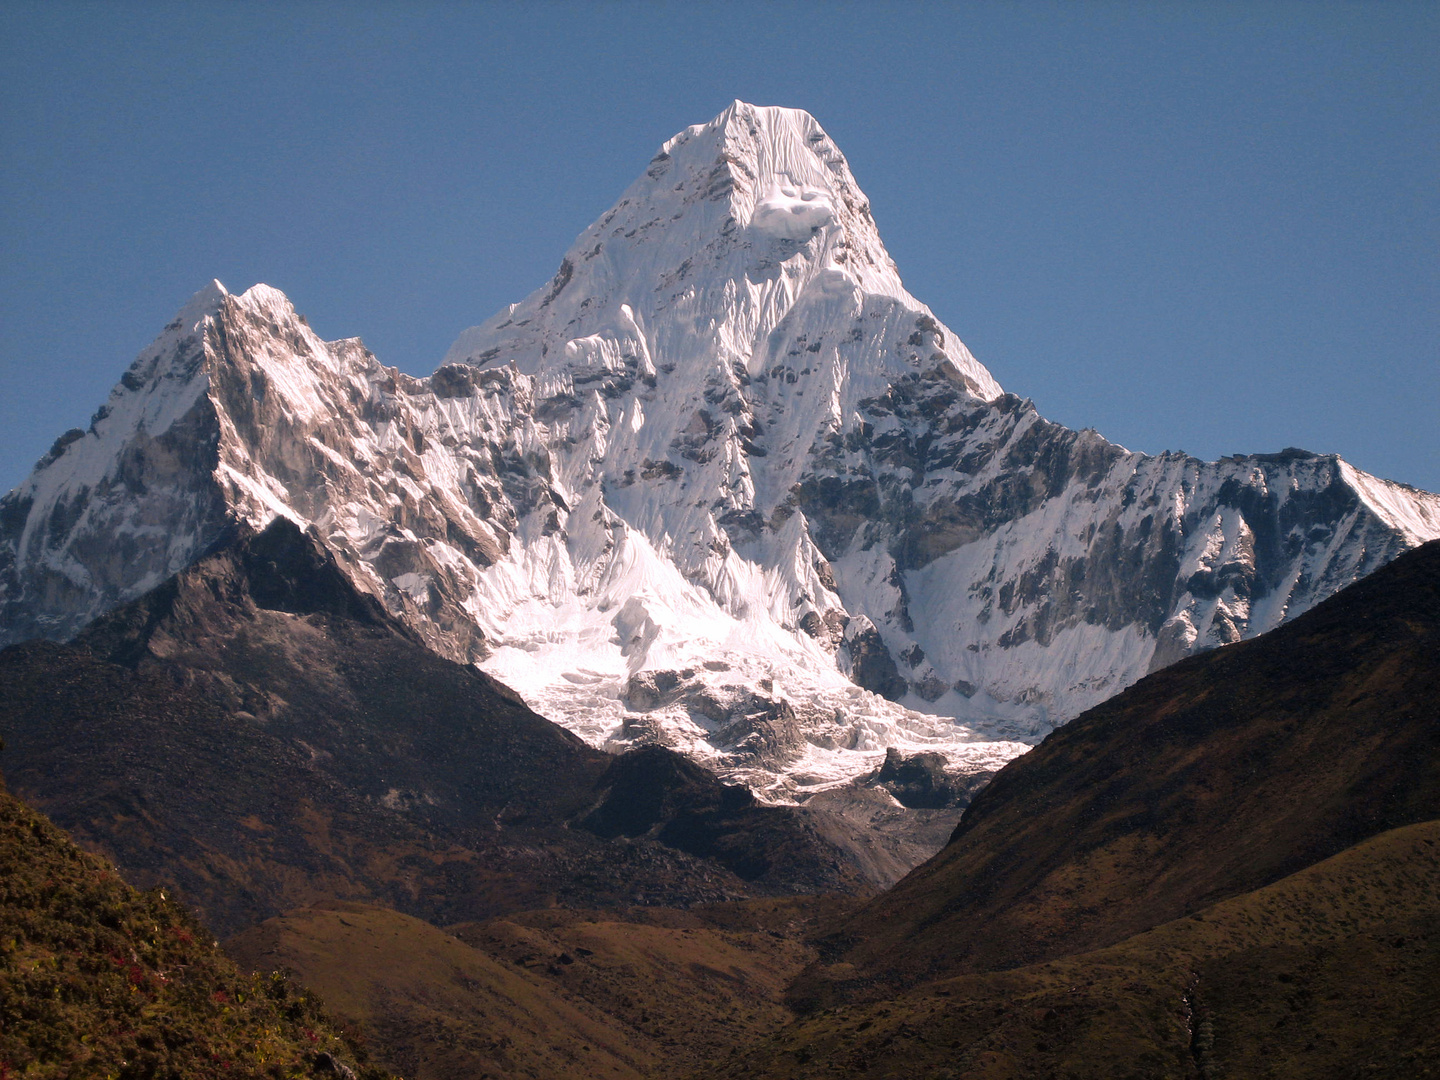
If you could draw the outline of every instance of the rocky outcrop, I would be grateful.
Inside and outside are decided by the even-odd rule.
[[[923,753],[906,756],[893,747],[887,750],[885,760],[875,778],[876,785],[887,790],[901,805],[914,809],[943,809],[964,806],[989,777],[957,776],[948,771],[946,757],[937,753]]]
[[[702,858],[712,859],[744,880],[814,875],[817,889],[833,885],[833,874],[817,872],[806,856],[816,846],[797,825],[791,808],[761,807],[745,786],[721,784],[709,771],[657,746],[649,746],[627,752],[615,759],[596,785],[601,797],[595,806],[578,821],[579,827],[603,837],[651,837],[669,846]]]

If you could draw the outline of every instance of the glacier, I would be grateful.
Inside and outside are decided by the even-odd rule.
[[[87,429],[65,433],[24,483],[0,501],[0,642],[71,635],[92,618],[160,583],[232,533],[284,515],[315,531],[360,588],[374,594],[439,654],[479,665],[520,692],[534,709],[602,748],[662,741],[774,801],[798,801],[876,772],[888,751],[940,754],[955,775],[982,775],[1158,666],[1274,628],[1416,544],[1440,535],[1440,497],[1364,474],[1335,456],[1292,450],[1203,462],[1180,453],[1145,455],[1044,420],[1030,402],[1005,392],[948,327],[905,289],[845,158],[808,112],[740,103],[667,141],[632,186],[566,252],[553,279],[458,338],[432,376],[417,379],[385,366],[356,339],[323,342],[281,292],[260,284],[235,295],[216,282],[199,292],[131,366]]]

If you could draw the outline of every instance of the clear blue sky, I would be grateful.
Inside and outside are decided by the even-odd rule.
[[[84,424],[132,358],[210,277],[237,291],[261,280],[284,290],[325,337],[361,336],[383,361],[420,375],[432,370],[456,334],[548,279],[570,241],[638,175],[662,139],[739,99],[811,110],[847,155],[909,288],[953,327],[1008,390],[1033,398],[1044,415],[1142,450],[1182,449],[1203,457],[1297,446],[1342,454],[1364,470],[1440,491],[1440,5],[1429,3],[588,4],[30,4],[7,0],[0,18],[0,491],[17,484],[60,431]]]

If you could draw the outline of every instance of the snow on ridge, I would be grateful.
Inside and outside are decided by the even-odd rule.
[[[1339,459],[1339,467],[1345,480],[1374,512],[1404,534],[1411,544],[1418,545],[1440,535],[1440,496],[1371,475]]]
[[[808,112],[736,102],[708,124],[691,127],[665,143],[644,174],[572,245],[554,279],[527,298],[459,336],[443,362],[494,363],[502,354],[529,375],[560,366],[596,365],[612,368],[625,353],[643,350],[654,364],[689,368],[711,362],[753,368],[775,333],[804,332],[804,327],[781,327],[806,292],[854,292],[850,306],[864,306],[866,297],[890,300],[914,317],[935,317],[906,291],[870,217],[869,202],[856,183],[843,156]],[[1000,394],[1000,387],[957,338],[942,327],[937,349],[987,399]],[[897,374],[881,353],[871,352],[860,367],[880,376]]]
[[[91,420],[88,430],[75,429],[63,436],[13,494],[32,501],[40,512],[32,514],[18,541],[23,553],[34,540],[34,524],[49,516],[58,502],[75,489],[96,487],[112,476],[121,459],[121,450],[139,435],[155,438],[163,435],[190,412],[207,387],[206,376],[197,363],[200,337],[229,294],[219,280],[214,280],[189,299],[159,336],[140,353]]]

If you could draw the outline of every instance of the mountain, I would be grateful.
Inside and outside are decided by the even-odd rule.
[[[758,895],[874,891],[845,850],[846,827],[808,809],[760,806],[744,786],[728,786],[672,751],[653,746],[619,758],[600,752],[536,714],[509,690],[474,668],[438,657],[368,595],[357,592],[324,545],[283,517],[257,535],[244,529],[164,584],[96,621],[69,644],[31,642],[0,650],[0,729],[6,741],[6,773],[13,789],[146,888],[167,882],[220,934],[229,934],[298,906],[332,900],[366,901],[444,923],[551,905],[687,904]]]
[[[239,523],[258,531],[278,516],[314,529],[348,576],[443,657],[479,663],[543,713],[599,748],[661,742],[776,801],[794,801],[881,768],[891,747],[902,761],[940,754],[944,785],[972,785],[1063,722],[1169,662],[1271,629],[1440,531],[1440,497],[1366,475],[1335,457],[1292,450],[1205,463],[1175,452],[1149,457],[1043,420],[1029,402],[1005,393],[951,332],[905,290],[843,155],[808,113],[740,104],[670,139],[616,204],[578,238],[549,284],[460,336],[435,374],[419,380],[385,367],[356,340],[322,342],[280,292],[262,285],[233,296],[217,283],[200,292],[130,368],[86,430],[66,432],[23,484],[0,501],[0,640],[61,639],[190,565]]]

